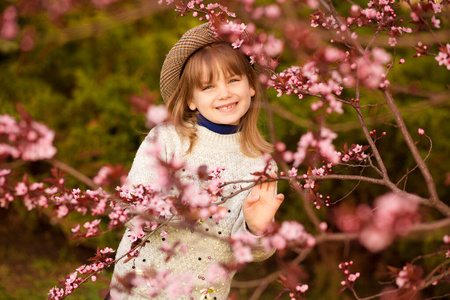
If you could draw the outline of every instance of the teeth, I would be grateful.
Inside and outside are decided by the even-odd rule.
[[[221,110],[225,110],[233,108],[236,104],[237,103],[234,103],[230,105],[225,107],[220,107],[217,109]]]

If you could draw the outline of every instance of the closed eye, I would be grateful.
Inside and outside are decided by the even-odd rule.
[[[211,85],[206,85],[202,87],[202,91],[207,90],[213,88],[213,86]]]
[[[234,77],[230,79],[229,81],[230,83],[237,82],[238,82],[242,79],[239,77]]]

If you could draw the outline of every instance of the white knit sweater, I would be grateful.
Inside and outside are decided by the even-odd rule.
[[[249,194],[250,190],[238,194],[223,205],[229,209],[226,217],[217,222],[212,219],[207,219],[193,230],[176,226],[165,226],[157,231],[168,231],[168,236],[164,238],[157,232],[151,236],[150,241],[140,252],[138,257],[125,263],[123,259],[115,265],[114,273],[111,285],[111,299],[175,299],[168,296],[164,292],[155,298],[150,298],[148,286],[143,286],[133,289],[133,295],[122,292],[116,279],[116,275],[123,276],[129,272],[141,272],[149,267],[158,270],[168,269],[171,274],[189,273],[195,281],[195,287],[191,295],[180,297],[176,299],[194,300],[206,299],[225,300],[229,294],[231,281],[235,272],[230,272],[228,278],[211,285],[205,278],[208,267],[212,262],[223,263],[228,263],[233,261],[232,251],[228,243],[221,240],[229,237],[234,233],[241,230],[245,230],[245,222],[242,211],[242,203]],[[241,152],[239,143],[240,133],[225,135],[218,134],[209,130],[205,127],[197,126],[197,132],[198,140],[190,153],[185,155],[189,143],[179,137],[173,125],[160,125],[152,129],[138,150],[128,177],[131,185],[148,184],[154,181],[157,175],[152,166],[155,160],[147,154],[152,140],[156,139],[157,142],[165,147],[161,155],[162,160],[168,161],[173,157],[183,158],[187,166],[195,168],[202,165],[210,167],[223,166],[225,170],[221,177],[225,182],[230,181],[254,179],[251,173],[263,170],[266,164],[262,157],[253,158],[246,156]],[[160,250],[163,243],[173,244],[178,241],[188,246],[187,254],[179,253],[166,262],[167,253]],[[120,257],[130,249],[131,245],[128,236],[127,228],[117,251],[117,257]],[[268,258],[274,252],[268,253],[260,246],[253,247],[253,256],[255,261],[260,261]],[[229,186],[225,192],[231,194],[240,188],[237,186]],[[201,293],[205,289],[212,288],[207,295]]]

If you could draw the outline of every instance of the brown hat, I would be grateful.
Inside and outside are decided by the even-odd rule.
[[[167,102],[179,83],[180,75],[182,69],[189,56],[197,50],[202,47],[212,43],[221,41],[221,40],[210,27],[208,22],[198,26],[187,31],[168,53],[162,67],[160,79],[160,88],[162,97],[165,102]]]

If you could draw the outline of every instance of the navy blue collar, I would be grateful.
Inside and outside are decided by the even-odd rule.
[[[197,124],[206,128],[216,133],[221,134],[227,135],[229,134],[233,134],[239,131],[239,125],[238,125],[217,124],[210,121],[203,116],[199,113],[198,116]]]

